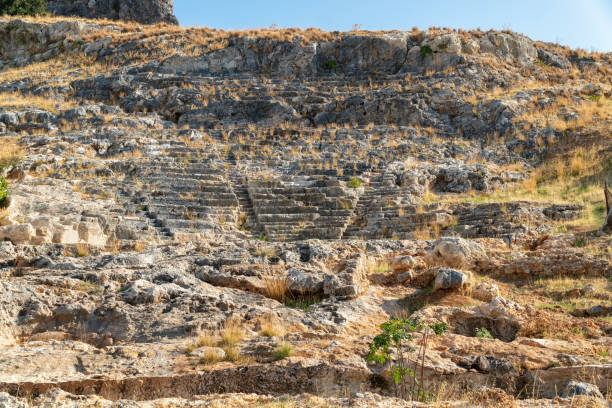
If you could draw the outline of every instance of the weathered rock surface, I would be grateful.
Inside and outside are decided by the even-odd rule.
[[[78,0],[74,1],[56,0],[50,0],[48,6],[49,12],[55,15],[84,17],[89,18],[134,21],[145,24],[167,23],[172,24],[178,24],[173,9],[173,0],[117,0],[113,1],[109,0]]]
[[[447,30],[329,33],[312,30],[270,30],[234,32],[133,23],[173,22],[170,1],[51,1],[56,13],[126,20],[1,19],[0,27],[0,175],[9,181],[9,196],[0,209],[0,406],[250,406],[254,405],[400,407],[429,405],[395,399],[388,366],[366,361],[370,343],[391,316],[447,323],[448,333],[430,338],[419,375],[439,406],[574,406],[578,402],[599,406],[610,393],[612,345],[609,236],[585,233],[587,216],[601,216],[582,184],[605,176],[605,166],[586,176],[610,152],[608,143],[611,55],[577,52],[508,32]],[[414,332],[406,359],[415,363],[423,336]],[[553,171],[568,185],[548,192],[546,184]],[[584,142],[590,146],[569,157],[566,151]],[[572,198],[585,190],[590,200]]]

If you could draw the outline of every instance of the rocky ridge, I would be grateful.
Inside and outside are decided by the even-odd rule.
[[[534,406],[570,405],[575,394],[592,404],[605,404],[611,379],[609,311],[610,239],[566,230],[592,210],[588,204],[547,195],[545,182],[537,185],[538,200],[519,192],[562,146],[594,141],[605,161],[611,145],[604,130],[609,122],[611,55],[581,55],[510,32],[472,32],[441,30],[375,33],[330,33],[290,30],[235,33],[90,20],[0,20],[0,140],[18,158],[1,156],[2,173],[11,186],[0,218],[0,355],[0,402],[8,406],[62,402],[76,406],[128,399],[134,407],[156,398],[158,404],[274,404],[286,393],[297,407],[304,402],[348,406],[413,406],[392,398],[392,383],[381,366],[367,362],[368,344],[390,316],[414,316],[446,323],[450,332],[432,342],[423,370],[432,399],[456,401],[450,406]],[[280,358],[277,351],[283,345],[291,350]]]
[[[159,23],[178,24],[178,21],[175,16],[173,10],[173,0],[73,0],[69,1],[63,0],[50,0],[48,6],[48,10],[51,14],[59,16],[70,16],[103,19],[133,21],[145,24],[155,24]]]

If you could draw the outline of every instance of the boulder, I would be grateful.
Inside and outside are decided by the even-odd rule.
[[[565,398],[571,398],[577,395],[590,396],[598,398],[603,398],[602,394],[597,386],[589,383],[583,382],[578,382],[573,380],[568,383],[563,392],[562,396]]]
[[[173,24],[178,24],[178,21],[174,15],[173,8],[173,0],[117,0],[113,1],[105,0],[49,0],[48,9],[53,15],[73,16],[102,19],[102,18],[118,20],[134,21],[146,24],[166,23]]]
[[[469,265],[475,260],[486,257],[486,254],[482,247],[476,242],[456,237],[443,237],[434,242],[433,250],[427,255],[431,263],[441,263],[450,267],[464,267]]]
[[[9,241],[4,241],[6,242],[0,242],[0,261],[5,260],[10,260],[15,259],[16,255],[16,253],[14,245]]]
[[[0,228],[0,241],[11,241],[14,245],[25,244],[29,244],[32,239],[36,234],[36,231],[32,225],[28,223],[24,224],[17,224],[5,226]]]
[[[81,222],[78,227],[79,240],[93,246],[105,246],[107,238],[101,228],[97,222]]]
[[[500,296],[500,293],[498,285],[494,283],[484,281],[475,286],[472,290],[472,296],[482,301],[489,302],[496,297]]]
[[[317,294],[322,292],[323,288],[324,279],[321,274],[310,273],[309,271],[294,266],[287,271],[287,284],[290,291],[300,295]]]
[[[441,268],[436,271],[436,275],[434,283],[434,290],[445,289],[454,289],[461,288],[465,286],[470,284],[472,279],[470,272],[465,272],[459,271],[452,269]]]

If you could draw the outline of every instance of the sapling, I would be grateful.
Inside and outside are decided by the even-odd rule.
[[[369,346],[370,350],[366,360],[382,364],[391,363],[391,367],[388,373],[392,379],[394,386],[395,396],[407,400],[414,400],[425,401],[427,395],[424,380],[424,367],[428,344],[432,335],[441,336],[447,329],[446,323],[424,321],[419,318],[408,319],[393,318],[387,322],[381,324],[382,333],[375,337]],[[412,368],[410,368],[410,362],[407,357],[407,353],[411,353],[418,350],[410,344],[414,341],[413,333],[421,333],[421,339],[416,359]],[[420,367],[420,372],[417,380],[417,371]],[[393,350],[396,354],[395,359],[392,355]]]

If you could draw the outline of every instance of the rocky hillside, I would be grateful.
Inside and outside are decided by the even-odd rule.
[[[121,406],[187,406],[344,407],[605,406],[612,397],[612,238],[603,226],[610,204],[604,199],[604,184],[612,182],[612,54],[597,54],[534,41],[515,32],[432,30],[404,32],[328,32],[292,29],[231,32],[171,26],[48,17],[35,19],[0,19],[0,319],[0,406],[110,406],[122,398]],[[371,345],[393,317],[412,332],[401,355],[391,351],[385,365],[372,360]],[[404,388],[396,386],[387,372],[397,363],[415,373]],[[423,400],[420,406],[397,397]]]
[[[154,24],[159,23],[178,24],[173,9],[173,0],[49,0],[48,6],[48,10],[52,15],[59,16],[68,16],[128,21],[133,21],[145,24]]]

